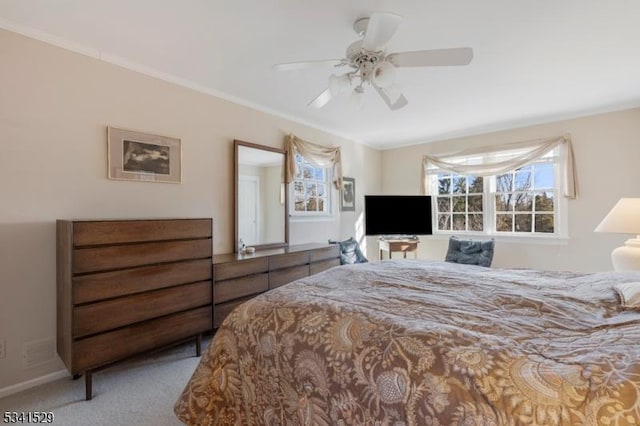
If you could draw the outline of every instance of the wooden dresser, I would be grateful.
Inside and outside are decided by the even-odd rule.
[[[289,248],[260,250],[252,254],[223,254],[213,256],[214,304],[214,315],[213,324],[214,328],[218,328],[226,317],[236,306],[258,294],[340,264],[339,245],[313,244],[288,246]]]
[[[92,397],[92,371],[139,353],[155,349],[192,338],[196,339],[196,352],[200,353],[201,333],[212,329],[212,219],[164,219],[160,220],[103,220],[97,221],[57,220],[57,349],[59,355],[74,377],[85,374],[87,401]]]

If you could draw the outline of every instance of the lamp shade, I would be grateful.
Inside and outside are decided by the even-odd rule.
[[[375,85],[382,88],[386,88],[390,86],[394,83],[395,79],[395,66],[389,62],[385,61],[381,61],[374,67],[372,79]]]
[[[621,198],[596,228],[594,232],[628,233],[631,234],[640,234],[640,198]]]
[[[364,103],[364,88],[361,86],[357,86],[353,91],[351,96],[350,98],[350,102],[353,106],[353,107],[357,109],[361,109],[363,107]]]

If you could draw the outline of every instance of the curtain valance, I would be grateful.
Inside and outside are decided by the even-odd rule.
[[[328,147],[303,140],[292,134],[288,136],[285,145],[285,149],[287,153],[286,182],[291,184],[296,174],[296,169],[295,154],[299,153],[315,167],[324,168],[333,167],[333,182],[337,190],[342,190],[342,178],[341,147]]]
[[[558,137],[484,147],[466,150],[443,156],[423,155],[423,192],[428,194],[428,176],[446,171],[464,175],[489,176],[505,173],[523,166],[542,157],[557,147],[561,147],[561,154],[564,165],[564,196],[572,199],[576,197],[576,177],[573,150],[570,135],[564,135]],[[470,157],[480,157],[478,164],[466,164],[460,160]]]

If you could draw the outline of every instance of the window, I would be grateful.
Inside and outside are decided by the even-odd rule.
[[[554,164],[550,162],[538,162],[518,169],[512,172],[500,175],[495,177],[495,232],[536,233],[542,233],[551,234],[555,233],[555,201],[556,197]]]
[[[438,174],[437,210],[438,230],[455,231],[484,231],[484,186],[482,177],[454,175],[455,174]]]
[[[560,184],[559,157],[556,149],[535,161],[514,170],[499,175],[482,177],[444,172],[432,173],[430,180],[430,193],[435,195],[434,208],[436,212],[434,229],[441,232],[466,232],[499,235],[564,235],[559,216],[561,208],[558,202],[563,197],[558,197]],[[458,160],[462,163],[475,163],[478,158],[466,158]]]
[[[293,191],[292,199],[293,203],[292,213],[300,215],[309,215],[330,214],[330,201],[331,175],[330,168],[319,168],[314,166],[309,162],[300,154],[295,154],[296,170],[296,174],[291,186]]]

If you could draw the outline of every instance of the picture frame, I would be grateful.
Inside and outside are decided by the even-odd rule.
[[[343,187],[341,191],[341,211],[355,211],[356,190],[355,187],[355,178],[342,177]]]
[[[121,180],[168,183],[181,183],[181,139],[152,134],[109,126],[107,130],[108,150],[108,179]]]

